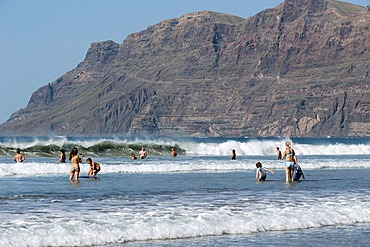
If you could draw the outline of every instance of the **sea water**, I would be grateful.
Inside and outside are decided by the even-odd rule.
[[[2,137],[0,143],[0,246],[298,246],[370,246],[368,238],[370,231],[370,139],[336,139],[332,138],[316,139],[283,139],[275,138],[255,139],[251,138],[235,139],[210,138],[196,139],[182,139],[72,138],[62,137],[14,138]],[[96,179],[81,178],[78,182],[69,180],[69,164],[57,163],[59,146],[67,149],[72,146],[78,146],[81,152],[101,164],[102,169]],[[299,182],[285,183],[284,162],[276,159],[276,146],[283,148],[286,140],[292,142],[306,179]],[[255,165],[259,160],[264,167],[274,170],[275,174],[267,173],[267,182],[255,182]],[[130,160],[128,154],[139,150],[144,145],[150,154],[143,160]],[[21,148],[27,157],[23,164],[13,163],[12,158],[15,148]],[[175,159],[169,155],[172,145],[183,151]],[[81,174],[85,175],[89,167],[84,161],[81,165]],[[236,149],[237,160],[230,160],[231,149]]]

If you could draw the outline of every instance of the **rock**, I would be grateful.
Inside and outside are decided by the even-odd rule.
[[[1,133],[25,135],[149,135],[234,137],[257,136],[369,136],[370,108],[370,50],[368,46],[370,38],[370,17],[367,7],[331,0],[287,0],[275,8],[263,11],[247,19],[225,14],[206,11],[186,14],[180,17],[163,21],[137,33],[131,34],[120,44],[110,41],[98,42],[91,45],[83,62],[56,80],[33,93],[27,107],[16,112],[0,128]]]

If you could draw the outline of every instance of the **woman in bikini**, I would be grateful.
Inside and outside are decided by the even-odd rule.
[[[81,163],[84,155],[81,156],[81,158],[78,154],[78,150],[75,146],[71,151],[69,155],[69,160],[70,160],[72,164],[71,163],[70,174],[70,179],[68,180],[73,180],[73,179],[75,175],[75,179],[77,182],[79,178],[80,168],[79,163]]]
[[[286,142],[286,148],[284,152],[283,151],[282,159],[286,158],[285,159],[285,168],[286,178],[286,182],[291,182],[293,181],[294,171],[294,164],[297,164],[297,158],[295,154],[295,151],[291,148],[291,144],[290,142]]]

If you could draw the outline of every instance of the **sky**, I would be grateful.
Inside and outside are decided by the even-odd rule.
[[[185,14],[197,11],[207,10],[231,14],[245,18],[252,16],[267,8],[272,8],[280,4],[284,0],[31,0],[0,0],[0,123],[6,122],[13,112],[26,107],[31,95],[39,88],[52,82],[67,72],[73,69],[84,60],[86,53],[92,42],[111,40],[121,44],[128,34],[138,32],[165,19],[180,17]],[[364,6],[370,5],[370,0],[344,0],[349,2]]]

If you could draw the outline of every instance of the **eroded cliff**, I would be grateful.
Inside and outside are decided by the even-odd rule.
[[[179,18],[166,20],[137,33],[131,34],[120,44],[110,41],[93,43],[87,53],[85,60],[74,69],[33,93],[27,107],[16,112],[0,128],[3,133],[13,133],[31,135],[59,134],[64,135],[141,135],[145,134],[191,136],[370,136],[370,60],[369,41],[370,13],[369,8],[332,0],[287,0],[276,8],[263,11],[248,19],[206,11],[187,14]]]

